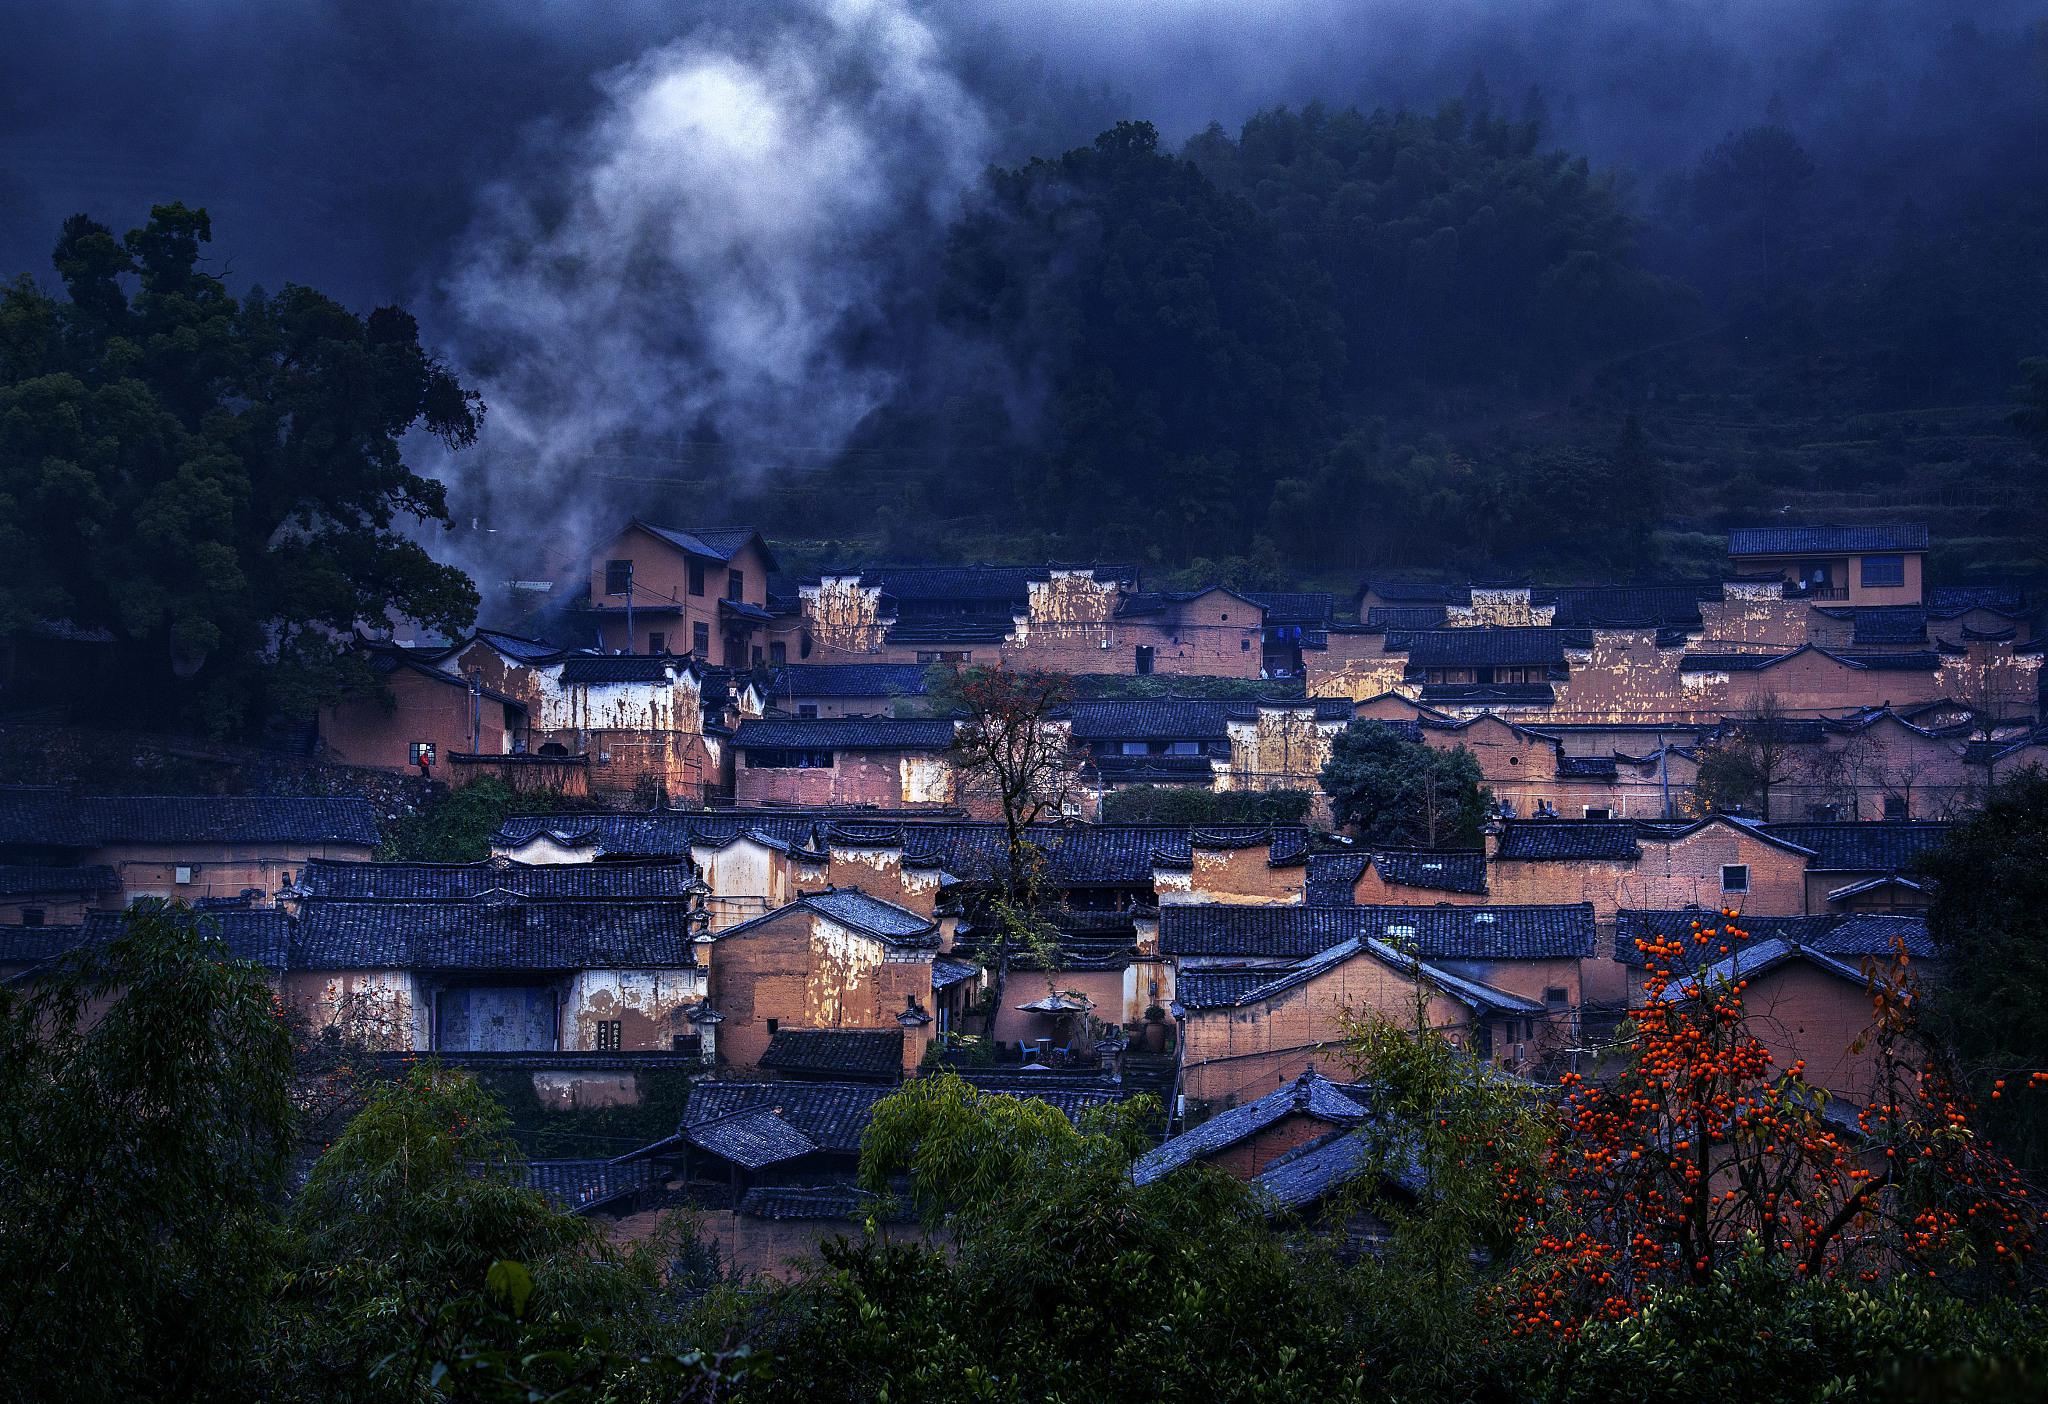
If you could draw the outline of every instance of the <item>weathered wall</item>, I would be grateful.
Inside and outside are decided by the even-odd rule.
[[[699,970],[621,971],[580,971],[570,977],[561,1020],[561,1048],[567,1051],[597,1051],[601,1044],[599,1024],[615,1020],[620,1026],[619,1050],[670,1051],[676,1038],[691,1036],[695,1031],[683,1011],[705,995],[705,974]]]
[[[886,628],[880,614],[880,588],[860,585],[858,575],[822,577],[816,585],[804,585],[799,588],[800,608],[816,648],[825,654],[872,654],[882,650]]]
[[[504,754],[513,748],[504,704],[489,697],[478,698],[473,728],[471,695],[466,687],[429,678],[409,668],[400,668],[384,679],[385,693],[322,706],[316,724],[326,759],[336,763],[404,772],[413,770],[410,747],[417,741],[435,745],[435,776],[453,780],[446,758],[456,753]]]
[[[1209,847],[1197,844],[1192,848],[1193,869],[1168,868],[1155,870],[1154,881],[1158,902],[1168,905],[1216,903],[1229,904],[1299,904],[1304,900],[1307,872],[1306,865],[1274,866],[1270,860],[1270,845],[1261,842],[1244,846]]]
[[[1328,762],[1334,737],[1344,729],[1343,721],[1317,721],[1312,709],[1260,706],[1254,720],[1226,722],[1231,748],[1229,769],[1218,774],[1215,787],[1221,791],[1304,790],[1319,791],[1321,769]]]
[[[311,857],[353,861],[369,860],[373,851],[367,844],[333,844],[188,843],[182,844],[120,844],[89,851],[83,862],[112,866],[121,880],[120,895],[108,894],[105,906],[124,906],[143,896],[191,902],[203,897],[234,897],[251,888],[265,906],[288,881],[287,873],[296,878]],[[176,883],[176,868],[189,867],[192,881],[182,884]]]
[[[410,971],[293,971],[282,977],[282,997],[317,1029],[338,1023],[365,1036],[373,1047],[393,1051],[426,1051],[432,1048],[432,1015],[417,978]]]
[[[1307,694],[1312,697],[1341,697],[1360,702],[1389,692],[1413,697],[1419,686],[1406,682],[1407,654],[1385,652],[1385,634],[1330,633],[1326,649],[1304,653]]]
[[[896,1018],[911,997],[930,1009],[931,956],[928,952],[897,952],[807,910],[795,909],[717,940],[712,949],[710,986],[713,1003],[725,1020],[717,1027],[720,1062],[741,1067],[756,1065],[770,1038],[768,1019],[788,1028],[899,1028]]]
[[[950,760],[941,752],[866,751],[841,749],[834,752],[832,766],[805,769],[749,766],[744,752],[739,753],[732,780],[738,804],[755,807],[861,805],[889,808],[942,808],[955,804],[958,788]]]
[[[1532,603],[1530,590],[1526,588],[1485,588],[1476,586],[1470,589],[1470,605],[1453,604],[1447,607],[1445,627],[1510,627],[1549,626],[1554,621],[1555,605]]]
[[[1620,908],[1675,909],[1697,904],[1714,910],[1729,907],[1762,915],[1795,915],[1804,912],[1806,858],[1726,824],[1715,823],[1671,842],[1659,842],[1646,835],[1639,839],[1641,857],[1635,861],[1516,861],[1496,859],[1489,864],[1490,901],[1507,906],[1591,902],[1598,922],[1611,923]],[[1749,867],[1748,893],[1723,893],[1721,866],[1741,863]]]
[[[1414,981],[1370,955],[1361,955],[1326,973],[1252,1006],[1191,1012],[1183,1022],[1182,1087],[1191,1102],[1230,1106],[1262,1096],[1298,1076],[1305,1064],[1333,1077],[1347,1077],[1342,1048],[1346,1015],[1374,1012],[1402,1021],[1414,1019]],[[1461,1040],[1471,1024],[1465,1006],[1433,994],[1426,1005],[1429,1024]]]

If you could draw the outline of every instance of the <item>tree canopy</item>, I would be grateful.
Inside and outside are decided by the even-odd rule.
[[[1447,751],[1432,748],[1382,721],[1356,720],[1333,740],[1332,753],[1321,774],[1321,786],[1331,798],[1336,823],[1355,828],[1359,837],[1368,843],[1432,847],[1475,847],[1491,804],[1477,759],[1462,746]]]
[[[206,211],[158,205],[146,225],[119,237],[83,215],[67,220],[52,258],[66,294],[55,297],[24,276],[0,291],[0,635],[110,635],[123,646],[131,697],[160,717],[167,701],[219,733],[248,720],[266,693],[302,702],[336,687],[336,642],[399,615],[450,632],[472,622],[478,599],[467,577],[404,534],[408,528],[448,523],[444,488],[408,464],[403,441],[417,429],[459,448],[475,440],[483,406],[419,341],[414,318],[393,306],[358,315],[306,286],[235,296],[204,253],[213,233]]]

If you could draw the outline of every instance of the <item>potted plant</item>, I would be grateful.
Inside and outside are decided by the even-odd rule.
[[[1146,1008],[1143,1036],[1147,1052],[1157,1055],[1165,1051],[1168,1033],[1165,1010],[1155,1003]]]

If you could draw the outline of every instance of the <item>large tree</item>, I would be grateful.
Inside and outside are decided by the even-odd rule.
[[[158,205],[146,225],[120,238],[81,214],[66,221],[53,258],[67,295],[58,298],[24,276],[0,292],[0,637],[104,631],[120,642],[134,706],[160,716],[168,699],[222,733],[249,719],[267,690],[297,706],[340,685],[336,643],[398,614],[444,631],[471,623],[478,598],[469,580],[403,534],[408,525],[448,525],[444,488],[407,464],[402,442],[417,429],[457,448],[475,440],[483,406],[419,341],[413,317],[393,306],[361,316],[306,286],[234,296],[203,254],[212,230],[205,211]]]
[[[1333,741],[1331,757],[1321,772],[1321,786],[1331,798],[1336,823],[1354,827],[1360,838],[1369,843],[1434,847],[1476,845],[1491,802],[1477,760],[1468,749],[1438,750],[1402,734],[1401,730],[1380,721],[1355,721]]]

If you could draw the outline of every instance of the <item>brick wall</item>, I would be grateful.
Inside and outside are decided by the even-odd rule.
[[[1611,924],[1619,908],[1673,909],[1697,904],[1714,910],[1725,906],[1765,915],[1800,915],[1805,909],[1805,857],[1723,823],[1713,823],[1668,843],[1644,835],[1639,841],[1641,856],[1635,861],[1492,861],[1489,865],[1489,901],[1502,905],[1591,902],[1598,921]],[[1747,893],[1724,893],[1721,885],[1723,865],[1747,865],[1749,886]]]

